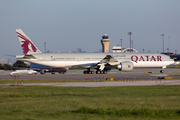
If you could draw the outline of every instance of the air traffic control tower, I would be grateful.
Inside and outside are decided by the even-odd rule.
[[[109,38],[108,40],[109,36],[108,37],[106,33],[105,35],[103,35],[101,40],[102,48],[102,52],[109,52],[109,48],[110,40]]]

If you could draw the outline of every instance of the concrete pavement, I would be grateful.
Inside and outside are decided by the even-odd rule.
[[[27,83],[22,85],[32,85],[49,86],[54,86],[71,87],[100,87],[117,86],[147,86],[164,85],[180,85],[180,80],[160,80],[162,81],[158,80],[157,81],[155,80],[150,80],[144,81],[140,80],[142,81],[111,81],[95,82],[67,82],[51,83]],[[12,85],[10,84],[0,84],[1,85]]]

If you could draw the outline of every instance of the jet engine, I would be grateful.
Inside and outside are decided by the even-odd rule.
[[[41,69],[40,72],[40,74],[45,74],[47,71],[45,69]]]
[[[121,71],[127,72],[132,71],[134,66],[132,62],[124,61],[126,62],[122,62],[117,66],[117,70],[118,68],[120,72]]]

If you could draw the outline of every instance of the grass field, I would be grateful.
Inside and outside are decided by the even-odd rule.
[[[144,119],[142,120],[151,119],[180,119],[180,86],[152,86],[130,87],[99,87],[95,88],[67,87],[43,86],[0,86],[0,119],[3,120],[9,119],[10,120],[47,120],[54,119],[61,120],[59,119],[76,120],[88,120],[119,119],[125,119],[129,120],[136,119]]]
[[[175,68],[180,69],[180,65],[176,65],[178,66],[167,66],[167,68]]]

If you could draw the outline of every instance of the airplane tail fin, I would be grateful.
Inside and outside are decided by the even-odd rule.
[[[26,34],[20,29],[16,29],[16,32],[20,42],[23,52],[25,55],[29,54],[33,54],[42,53],[34,44],[30,39],[27,35],[26,37]]]

